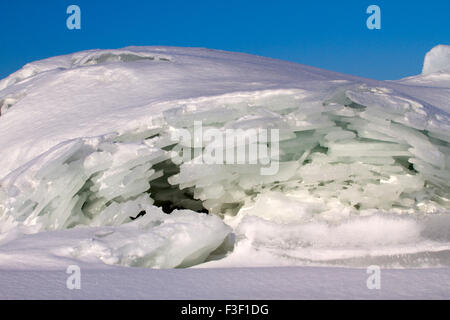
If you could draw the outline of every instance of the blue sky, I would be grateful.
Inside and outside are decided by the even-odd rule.
[[[395,79],[420,73],[425,53],[437,44],[450,44],[450,0],[413,1],[397,0],[294,1],[210,0],[206,1],[150,0],[107,1],[93,0],[15,1],[0,0],[0,78],[4,78],[28,62],[53,56],[94,48],[118,48],[130,45],[163,45],[204,47],[249,53],[292,61],[331,70],[377,79]],[[72,4],[79,5],[82,13],[82,30],[68,30],[66,26],[66,8]],[[381,8],[382,30],[369,30],[366,26],[366,7],[375,3]]]

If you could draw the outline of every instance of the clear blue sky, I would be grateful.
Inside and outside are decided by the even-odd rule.
[[[85,0],[41,0],[0,0],[0,79],[18,69],[27,62],[86,49],[101,48],[116,48],[132,45],[162,45],[202,47],[250,53],[297,62],[322,68],[377,79],[395,79],[420,73],[425,53],[436,44],[450,44],[450,0],[417,1],[413,0],[343,0],[279,1],[211,0],[206,1],[184,0],[137,0],[115,1]],[[380,5],[382,17],[382,30],[369,30],[366,26],[366,8],[372,4]],[[72,4],[78,5],[82,12],[82,30],[68,30],[66,26],[66,8]]]

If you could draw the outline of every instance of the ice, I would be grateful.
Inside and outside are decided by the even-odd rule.
[[[117,264],[126,266],[160,268],[166,268],[187,267],[204,262],[211,252],[221,245],[231,229],[215,216],[201,214],[187,210],[174,211],[171,215],[167,215],[157,208],[147,203],[144,207],[147,211],[146,215],[132,222],[116,227],[103,228],[95,230],[90,240],[85,240],[73,250],[72,255],[79,258],[98,258],[108,264]],[[130,212],[126,207],[118,212]]]
[[[445,159],[448,159],[448,148],[443,140],[439,145],[433,144],[427,136],[415,128],[393,122],[389,113],[369,113],[367,108],[359,110],[351,117],[336,115],[333,108],[328,111],[323,110],[317,114],[317,121],[327,123],[327,127],[299,127],[297,122],[292,126],[284,124],[283,129],[292,136],[280,142],[281,163],[276,175],[264,177],[259,174],[260,167],[252,165],[214,165],[196,164],[194,160],[180,164],[178,173],[167,176],[167,182],[176,188],[163,191],[154,197],[175,203],[178,192],[192,187],[193,197],[202,201],[203,207],[212,213],[221,215],[236,214],[243,205],[251,204],[253,196],[270,189],[281,190],[308,190],[311,197],[324,197],[336,199],[342,204],[361,209],[389,209],[396,205],[405,209],[420,206],[415,193],[424,192],[424,198],[433,201],[436,197],[434,187],[427,187],[430,183],[442,188],[446,185]],[[6,210],[18,217],[23,217],[24,224],[34,224],[41,220],[44,229],[57,229],[82,224],[107,225],[127,222],[127,212],[138,212],[139,208],[126,205],[129,201],[144,194],[152,198],[151,181],[164,176],[164,168],[157,171],[152,169],[154,165],[168,159],[167,152],[148,141],[141,143],[146,135],[134,134],[125,139],[114,138],[114,142],[99,142],[96,147],[77,141],[54,159],[45,163],[31,179],[41,181],[33,192],[34,196],[16,201]],[[271,117],[278,120],[276,125],[265,118],[237,116],[236,120],[223,119],[222,126],[242,129],[254,127],[275,128],[292,115],[288,114]],[[190,110],[191,120],[201,120],[205,115],[203,111]],[[207,150],[212,145],[205,139],[203,147]],[[39,218],[44,212],[52,218]],[[418,174],[412,171],[408,164],[413,165]],[[438,194],[446,194],[443,189]],[[324,206],[323,211],[331,208]],[[372,92],[364,87],[365,92]],[[277,98],[271,97],[272,103]]]
[[[8,186],[2,191],[11,196],[6,203],[4,213],[14,216],[18,222],[35,230],[53,230],[71,227],[80,224],[98,223],[98,221],[110,221],[106,224],[124,222],[124,216],[117,220],[109,218],[111,212],[130,200],[140,197],[149,198],[150,182],[163,174],[152,169],[152,165],[163,161],[168,158],[164,151],[160,149],[150,148],[144,144],[130,143],[114,143],[100,139],[93,142],[79,139],[69,143],[63,144],[33,163],[24,174],[14,172],[3,180],[3,184]],[[13,193],[21,189],[17,197],[12,197]],[[128,211],[128,218],[136,212]]]
[[[246,100],[222,99],[219,105],[205,112],[203,105],[211,101],[174,107],[165,112],[160,128],[133,130],[116,135],[101,137],[89,140],[78,139],[57,148],[30,167],[15,171],[4,179],[4,192],[11,197],[3,203],[3,220],[15,217],[17,224],[28,228],[29,232],[70,228],[80,225],[99,226],[126,226],[132,222],[130,218],[145,209],[152,211],[157,204],[200,211],[206,210],[212,215],[217,215],[229,222],[235,219],[246,221],[245,215],[256,215],[270,222],[288,224],[296,231],[311,228],[302,224],[317,221],[310,226],[324,233],[333,233],[335,229],[326,228],[326,223],[341,221],[374,210],[427,213],[448,210],[449,206],[447,188],[450,175],[448,169],[449,149],[448,142],[428,135],[415,124],[399,120],[399,114],[411,109],[415,104],[402,98],[390,95],[379,88],[361,86],[345,93],[348,106],[340,105],[340,98],[332,98],[326,103],[309,99],[303,102],[298,93],[292,95],[266,92],[256,99],[247,97],[247,105],[256,104],[246,116],[239,112],[224,112],[224,110],[238,110]],[[233,138],[241,138],[246,129],[281,129],[279,151],[280,160],[276,174],[264,176],[260,173],[261,165],[250,164],[207,164],[181,157],[178,162],[171,162],[170,157],[183,148],[187,148],[189,154],[195,151],[207,153],[217,147],[217,141],[205,139],[198,141],[193,133],[199,120],[210,124],[204,130],[213,128],[223,133],[235,128],[242,131]],[[185,262],[169,260],[171,250],[165,247],[166,255],[145,259],[122,256],[128,249],[120,248],[121,236],[111,244],[96,244],[94,249],[104,262],[153,267],[167,267],[184,266]],[[280,238],[279,250],[292,241],[297,246],[301,242],[289,231]],[[248,139],[235,139],[238,146],[250,153],[252,141]],[[194,140],[173,139],[179,130],[188,130]],[[204,261],[212,250],[220,245],[219,241],[205,239],[214,243],[197,261]],[[136,249],[140,252],[160,251],[157,244]],[[142,238],[150,242],[155,242],[153,230]],[[273,244],[264,237],[257,242],[270,248]],[[254,160],[271,160],[265,155],[259,154]],[[234,146],[227,143],[222,152],[229,152]],[[235,232],[247,234],[243,231],[244,222]],[[172,228],[174,238],[182,231]],[[344,247],[350,244],[336,236]],[[142,241],[130,236],[130,243]],[[306,261],[304,256],[294,256],[301,261]],[[391,105],[395,106],[387,112],[383,110]],[[369,242],[376,242],[378,238],[371,238]],[[341,112],[348,107],[352,112]],[[368,224],[379,222],[374,218]],[[83,247],[80,252],[90,251]]]
[[[251,56],[196,49],[152,48],[129,48],[121,50],[94,50],[32,63],[0,83],[0,104],[5,111],[0,118],[0,146],[5,155],[0,162],[0,239],[14,233],[35,233],[59,230],[104,230],[104,235],[95,235],[76,248],[77,259],[95,257],[109,264],[165,268],[192,266],[210,259],[213,251],[220,247],[212,256],[237,257],[246,245],[252,253],[259,250],[277,258],[287,257],[288,264],[314,263],[354,264],[365,256],[381,257],[442,252],[448,249],[449,238],[438,240],[421,232],[432,215],[447,217],[450,209],[450,130],[448,108],[448,89],[440,79],[435,86],[423,85],[429,78],[382,82],[341,75],[272,60],[256,61]],[[246,130],[266,130],[277,129],[279,141],[255,141]],[[214,139],[214,134],[200,140],[194,133],[198,124],[217,135],[227,134],[227,139]],[[272,152],[250,152],[260,146],[280,148]],[[230,155],[221,164],[214,163],[214,154]],[[268,164],[277,164],[273,174],[262,175]],[[445,253],[440,253],[437,263],[445,263]],[[145,215],[133,220],[143,210]],[[237,157],[238,149],[246,152]],[[184,139],[187,131],[192,139]]]

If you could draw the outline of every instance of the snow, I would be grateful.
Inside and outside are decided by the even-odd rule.
[[[170,269],[164,270],[117,268],[106,269],[82,268],[81,290],[67,290],[66,285],[67,275],[64,270],[25,271],[9,270],[0,270],[0,281],[2,285],[0,299],[151,299],[166,300],[170,299],[195,300],[243,300],[256,299],[260,300],[273,299],[434,299],[448,299],[450,277],[447,269],[386,270],[382,271],[381,290],[368,290],[366,284],[367,274],[365,269],[320,268],[302,267],[202,269]]]
[[[214,267],[206,265],[185,269],[153,269],[124,267],[105,264],[93,254],[89,256],[75,257],[69,254],[86,239],[86,235],[94,233],[88,228],[48,232],[26,235],[2,245],[0,255],[0,299],[193,299],[349,299],[447,299],[450,293],[450,275],[448,268],[412,269],[381,269],[381,290],[368,290],[367,285],[368,275],[365,268],[314,267],[306,266],[297,267],[287,265],[267,257],[266,264],[251,261],[254,256],[248,256],[245,260],[248,266],[242,266],[242,256],[240,263],[241,267],[236,267],[236,262]],[[66,283],[69,276],[66,271],[70,265],[79,265],[81,273],[80,290],[68,290]]]
[[[421,298],[449,298],[450,231],[450,65],[448,46],[437,46],[426,55],[423,74],[395,81],[375,81],[262,57],[196,48],[154,47],[132,47],[116,50],[91,50],[30,63],[0,82],[0,270],[0,297],[158,298]],[[198,140],[195,134],[197,122],[219,134],[235,130],[260,129],[280,129],[276,152],[256,155],[260,164],[197,164],[198,158],[170,162],[177,147],[196,153],[199,149],[212,150],[218,141]],[[88,288],[77,294],[61,286],[67,265],[80,265]],[[367,289],[365,268],[373,264],[383,268],[384,289],[376,293]],[[273,175],[261,175],[262,164],[277,158],[277,170]],[[156,205],[162,202],[176,209],[168,216]],[[194,133],[193,143],[180,139],[182,130]],[[31,289],[42,285],[46,280],[47,294]],[[31,281],[24,286],[16,286],[19,277]],[[143,211],[147,214],[133,221],[129,218]],[[180,270],[161,270],[141,268],[191,268]],[[206,208],[210,214],[198,213]],[[236,146],[225,145],[228,151]]]
[[[434,73],[441,71],[443,72],[450,69],[450,46],[442,45],[438,45],[426,54],[422,74],[426,75]]]

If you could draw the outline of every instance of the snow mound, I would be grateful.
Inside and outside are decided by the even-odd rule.
[[[104,228],[113,235],[84,241],[76,250],[77,257],[95,256],[105,262],[131,266],[164,267],[189,266],[214,259],[251,256],[257,252],[265,252],[276,261],[286,260],[288,264],[312,262],[349,264],[368,256],[384,259],[398,255],[409,255],[404,265],[422,266],[410,256],[437,255],[429,264],[447,265],[450,237],[429,227],[430,216],[442,217],[445,226],[450,210],[450,116],[447,110],[450,93],[445,87],[437,86],[431,89],[401,82],[382,82],[362,79],[264,58],[200,49],[150,48],[82,52],[33,63],[0,83],[0,98],[6,110],[0,118],[0,147],[8,155],[0,160],[0,238],[9,239],[11,233],[33,233],[67,229]],[[198,122],[223,136],[230,131],[243,133],[247,130],[278,130],[278,140],[257,142],[269,149],[277,147],[274,153],[256,155],[255,163],[204,163],[182,157],[180,153],[200,156],[217,147],[218,139],[196,140],[195,131]],[[253,142],[243,139],[245,159],[249,159]],[[277,171],[263,175],[264,163],[276,163]],[[193,133],[191,142],[181,138],[179,131]],[[224,154],[237,146],[224,143],[220,152]],[[143,211],[147,214],[133,222],[133,218]],[[165,217],[157,206],[172,214]],[[232,236],[226,224],[234,228]],[[394,265],[400,261],[387,259]]]
[[[450,71],[450,46],[446,45],[438,45],[428,52],[425,57],[423,69],[422,74],[425,75],[441,71]]]

